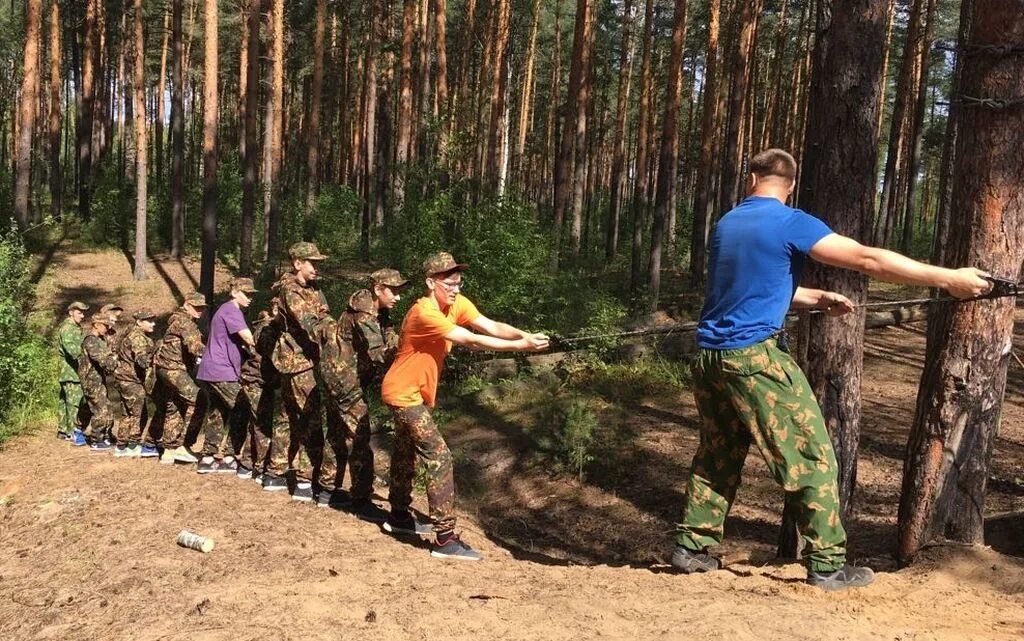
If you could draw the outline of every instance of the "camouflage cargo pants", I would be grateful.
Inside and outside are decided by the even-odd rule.
[[[85,432],[86,437],[91,441],[97,441],[108,439],[112,436],[111,432],[114,425],[114,415],[112,405],[107,395],[106,385],[101,384],[96,387],[92,387],[88,385],[83,385],[82,389],[90,416]]]
[[[273,453],[271,463],[271,474],[282,475],[291,470],[295,471],[298,478],[310,480],[312,476],[309,461],[322,456],[323,442],[321,411],[321,397],[313,370],[298,373],[281,375],[282,401],[288,417],[287,427],[280,425],[274,427],[274,451],[277,443],[287,443],[286,458]],[[301,456],[303,449],[308,459]]]
[[[368,407],[359,394],[355,399],[337,399],[328,394],[326,412],[327,416],[326,445],[319,470],[318,478],[321,486],[327,489],[341,489],[347,465],[350,476],[350,494],[353,500],[368,500],[372,494],[374,471],[373,453],[370,446],[371,430]],[[318,466],[314,460],[314,470]]]
[[[740,482],[742,468],[751,442],[759,450],[775,480],[787,494],[787,502],[797,507],[800,532],[809,548],[808,561],[812,571],[831,572],[845,564],[846,536],[840,517],[837,481],[837,465],[833,448],[818,405],[806,379],[794,360],[777,346],[775,338],[736,350],[701,350],[693,367],[694,394],[701,418],[700,445],[695,456],[687,489],[687,500],[678,529],[677,543],[693,551],[722,542],[723,526]]]
[[[234,457],[236,452],[234,445],[238,440],[237,436],[230,437],[225,431],[225,426],[231,426],[232,431],[236,430],[237,422],[232,422],[232,413],[236,406],[242,386],[236,381],[220,382],[201,381],[203,394],[207,397],[206,410],[203,426],[204,442],[202,449],[202,456],[211,456]]]
[[[80,414],[84,400],[84,396],[81,384],[77,382],[60,382],[59,414],[59,431],[63,434],[70,436],[74,429],[81,426]]]
[[[273,450],[274,423],[273,390],[260,385],[242,383],[233,421],[240,427],[231,430],[232,446],[241,463],[261,473],[268,467]]]
[[[165,449],[174,449],[183,445],[186,427],[191,422],[198,396],[198,388],[188,372],[181,370],[170,370],[156,368],[157,388],[154,393],[158,408],[158,416],[154,419],[153,436],[158,439]]]
[[[115,435],[119,443],[125,443],[129,446],[138,445],[142,439],[147,419],[146,394],[142,384],[134,381],[116,380],[115,383],[121,400],[123,415],[119,417],[116,423]]]
[[[417,459],[424,464],[427,475],[427,495],[430,516],[434,531],[439,534],[446,534],[454,530],[456,519],[454,508],[454,473],[451,453],[432,417],[431,409],[424,404],[403,408],[391,407],[395,423],[394,449],[391,461],[389,501],[393,512],[402,512],[408,510],[411,504],[413,483]]]

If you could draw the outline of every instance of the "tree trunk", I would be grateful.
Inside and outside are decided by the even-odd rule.
[[[365,53],[363,92],[365,105],[363,129],[364,149],[363,153],[364,197],[360,243],[360,253],[364,261],[369,260],[372,237],[371,232],[373,225],[373,214],[377,206],[377,178],[374,170],[376,161],[375,140],[377,101],[377,68],[379,24],[383,20],[377,16],[376,2],[371,2],[369,8],[367,47]]]
[[[743,129],[746,122],[745,100],[748,86],[750,54],[754,39],[758,19],[765,0],[752,0],[742,3],[736,18],[738,26],[738,36],[732,60],[729,106],[725,136],[725,145],[719,208],[722,214],[733,208],[739,199],[742,179],[741,171],[743,147],[741,143]]]
[[[96,23],[99,0],[86,0],[86,11],[83,29],[81,65],[82,69],[81,110],[76,129],[78,165],[79,205],[79,216],[84,221],[89,221],[91,216],[92,170],[92,146],[95,98],[95,59],[94,51],[98,46],[98,40]]]
[[[717,111],[719,91],[718,84],[718,47],[720,32],[720,10],[721,0],[710,0],[709,38],[705,65],[701,129],[703,133],[699,160],[697,169],[696,190],[693,207],[693,226],[691,238],[690,274],[693,281],[703,287],[709,222],[712,214],[714,183],[713,167],[715,152]]]
[[[633,11],[632,0],[625,0],[622,22],[622,35],[620,47],[618,89],[616,105],[616,120],[612,151],[609,211],[605,237],[605,262],[609,264],[613,261],[618,251],[618,237],[621,212],[627,176],[624,170],[626,152],[625,148],[628,111],[632,73],[633,44],[631,37],[631,30],[633,19]]]
[[[862,0],[832,3],[831,9],[819,6],[818,32],[811,77],[809,118],[804,149],[800,201],[801,207],[818,216],[836,232],[863,242],[870,234],[875,186],[877,147],[875,131],[884,43],[886,0]],[[837,318],[820,315],[807,317],[802,337],[807,347],[806,375],[821,409],[834,446],[839,468],[839,498],[843,520],[850,516],[855,488],[860,419],[864,311]],[[867,279],[858,273],[811,263],[805,271],[804,283],[809,286],[843,293],[856,304],[866,299]],[[794,557],[799,551],[791,506],[787,505],[780,538],[779,556]]]
[[[436,54],[437,76],[436,85],[438,109],[441,121],[438,131],[438,146],[440,159],[443,165],[447,166],[448,144],[448,130],[447,123],[451,115],[451,107],[449,100],[446,23],[447,19],[447,0],[433,0],[436,26]]]
[[[164,103],[164,94],[167,90],[167,48],[171,33],[171,12],[169,6],[164,13],[164,20],[163,41],[160,47],[160,78],[157,82],[156,97],[156,126],[154,130],[154,136],[153,155],[156,162],[156,178],[158,183],[163,180],[164,172],[164,119],[168,115]]]
[[[395,215],[400,215],[404,207],[405,198],[407,166],[409,161],[413,115],[412,68],[413,45],[415,38],[415,31],[417,8],[417,0],[404,0],[402,36],[400,58],[399,96],[398,105],[396,150],[395,155],[395,169],[393,185],[393,202]]]
[[[642,50],[641,77],[641,90],[639,106],[639,121],[637,129],[637,148],[635,164],[635,177],[632,207],[631,288],[631,295],[635,298],[639,297],[643,279],[642,272],[642,259],[644,220],[648,204],[647,193],[647,183],[649,171],[649,129],[651,129],[652,87],[653,83],[651,67],[653,16],[653,0],[646,0],[645,9],[645,20]]]
[[[309,127],[307,145],[307,178],[308,182],[305,212],[306,217],[311,215],[315,206],[318,189],[321,108],[323,89],[324,63],[324,36],[326,24],[326,0],[317,0],[314,33],[314,55]]]
[[[554,50],[552,56],[550,90],[548,98],[548,109],[546,125],[546,133],[545,152],[543,157],[544,167],[543,177],[554,185],[557,168],[550,163],[556,163],[557,117],[557,107],[560,101],[561,81],[561,0],[555,0],[554,39]],[[554,192],[550,191],[553,215],[557,207],[554,200]]]
[[[259,57],[260,51],[260,24],[261,0],[248,0],[247,11],[244,18],[248,25],[249,38],[247,42],[247,82],[245,86],[245,118],[243,135],[245,147],[245,153],[243,157],[243,188],[241,208],[241,233],[239,253],[239,271],[243,274],[249,274],[252,269],[253,227],[254,223],[258,165],[258,144],[257,140],[260,67]]]
[[[184,251],[184,233],[185,219],[183,185],[184,179],[184,138],[185,134],[183,94],[184,90],[183,55],[183,0],[172,0],[172,67],[171,120],[172,158],[171,167],[171,257],[182,258]]]
[[[267,267],[272,269],[278,259],[280,239],[280,210],[278,201],[283,157],[284,101],[284,0],[273,0],[272,8],[268,16],[269,28],[268,38],[272,41],[271,89],[267,97],[268,105],[265,125],[266,131],[264,150],[265,165],[264,170],[264,225],[265,237],[264,244]]]
[[[535,86],[534,78],[537,53],[537,43],[540,21],[541,0],[533,0],[532,19],[530,34],[525,63],[525,77],[522,87],[517,134],[517,142],[515,150],[515,171],[520,174],[523,164],[526,142],[532,120],[532,116]]]
[[[42,0],[28,0],[26,7],[26,39],[24,51],[24,73],[21,86],[19,114],[19,130],[17,140],[17,170],[14,201],[16,218],[20,230],[25,231],[29,224],[29,200],[31,185],[32,135],[36,126],[36,110],[38,105],[39,81],[39,50],[41,35],[42,13]]]
[[[591,1],[587,3],[584,27],[584,38],[581,63],[580,87],[576,103],[575,132],[575,139],[573,143],[573,167],[570,239],[570,254],[574,262],[579,260],[581,247],[582,218],[588,165],[588,146],[587,129],[593,90],[592,59],[593,55],[596,8],[596,3]]]
[[[879,101],[876,132],[876,136],[880,139],[882,131],[885,110],[884,108],[887,96],[889,63],[890,59],[893,39],[893,29],[896,12],[896,0],[889,0],[889,4],[887,17],[885,46],[882,69],[881,90],[879,93]]]
[[[503,144],[502,130],[505,117],[505,106],[507,98],[507,72],[508,58],[507,53],[509,41],[510,0],[498,0],[493,9],[496,11],[495,30],[492,35],[494,48],[493,55],[492,74],[488,80],[490,84],[490,113],[485,174],[486,180],[492,193],[498,190],[499,179],[499,170],[501,163]]]
[[[937,537],[975,544],[983,543],[985,493],[994,442],[998,429],[1012,344],[1014,298],[938,307],[929,321],[928,346],[915,417],[906,453],[900,509],[897,560],[902,566],[911,563],[922,545]],[[1024,195],[1019,188],[1024,180],[1024,150],[1018,135],[1024,126],[1024,114],[1019,105],[998,110],[967,103],[959,109],[952,211],[962,214],[951,221],[949,259],[952,264],[983,264],[995,275],[1016,280],[1024,258]],[[975,0],[968,38],[959,47],[969,53],[963,57],[961,96],[1024,97],[1024,69],[1019,55],[981,53],[980,47],[1024,41],[1024,8],[1020,0]]]
[[[687,0],[675,0],[673,32],[667,79],[658,174],[652,225],[648,281],[648,309],[651,313],[657,310],[660,291],[662,248],[666,233],[666,222],[669,218],[668,208],[673,201],[678,169],[679,144],[678,139],[678,114],[681,100],[683,57],[686,29]]]
[[[203,167],[204,171],[203,190],[203,228],[200,279],[200,291],[205,294],[208,300],[212,300],[213,294],[216,253],[218,184],[217,179],[218,151],[217,138],[218,130],[218,0],[205,0],[204,23],[204,64]]]
[[[62,219],[63,207],[63,181],[61,161],[61,116],[63,108],[61,101],[61,27],[59,3],[55,1],[51,3],[50,22],[50,47],[49,51],[50,73],[50,82],[49,141],[50,167],[51,212],[55,219]]]
[[[147,124],[145,102],[145,45],[143,24],[144,18],[142,0],[134,0],[133,6],[134,12],[133,17],[135,50],[133,77],[134,110],[135,114],[134,125],[136,152],[136,172],[135,176],[136,190],[136,206],[134,268],[133,274],[134,280],[141,281],[147,278],[146,268],[147,252],[147,205],[148,155]]]

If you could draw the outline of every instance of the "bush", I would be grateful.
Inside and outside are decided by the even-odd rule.
[[[29,264],[27,253],[19,235],[10,232],[0,238],[0,443],[53,414],[57,372],[57,363],[54,351],[27,326],[26,314],[32,302],[33,288],[28,276]]]

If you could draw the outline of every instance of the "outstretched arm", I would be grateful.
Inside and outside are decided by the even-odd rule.
[[[989,290],[991,284],[984,279],[987,273],[975,268],[948,269],[919,262],[892,251],[864,245],[850,238],[833,233],[820,240],[811,248],[809,255],[817,261],[828,265],[855,270],[877,279],[895,283],[943,288],[956,298],[968,298],[980,295]]]
[[[491,335],[474,333],[462,327],[457,326],[444,336],[445,339],[454,343],[474,350],[508,352],[515,351],[525,351],[536,352],[545,350],[548,346],[547,336],[539,335],[528,335],[512,328],[521,335],[515,338],[502,338]]]
[[[791,305],[792,309],[818,309],[831,316],[841,316],[854,311],[854,305],[848,298],[838,293],[817,289],[798,287],[793,297]]]

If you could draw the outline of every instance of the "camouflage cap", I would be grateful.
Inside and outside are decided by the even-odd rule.
[[[258,291],[255,287],[252,278],[239,277],[231,280],[230,285],[230,289],[240,291],[244,293],[254,293]]]
[[[67,311],[76,310],[84,312],[90,310],[89,306],[79,301],[72,301],[67,307]]]
[[[108,313],[115,310],[124,312],[124,308],[116,304],[111,303],[103,305],[100,309],[99,313],[107,314]]]
[[[323,260],[328,257],[320,253],[316,245],[311,242],[297,242],[290,247],[288,252],[291,259],[308,260]]]
[[[447,252],[438,252],[428,257],[423,264],[424,274],[429,277],[438,274],[456,271],[468,270],[469,264],[457,263],[452,255]]]
[[[113,321],[109,315],[110,314],[99,313],[95,313],[90,319],[90,324],[101,324],[109,328],[113,323]]]
[[[371,279],[373,283],[383,285],[394,288],[402,288],[409,284],[408,280],[403,278],[399,271],[391,268],[383,268],[376,271],[371,274]]]
[[[204,294],[197,292],[190,292],[184,296],[184,303],[190,304],[194,307],[206,307],[207,303]]]
[[[151,310],[147,308],[142,308],[133,313],[133,318],[138,321],[148,320],[152,320],[156,318],[156,314]]]
[[[368,290],[362,289],[355,292],[350,296],[348,304],[351,311],[375,314],[376,312],[374,307],[373,294]]]

